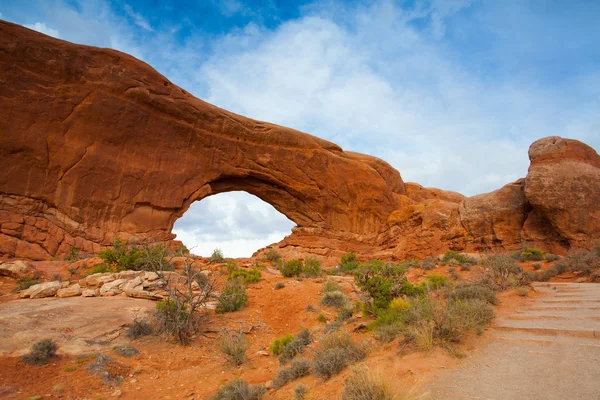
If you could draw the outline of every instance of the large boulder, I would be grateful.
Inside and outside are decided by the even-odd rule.
[[[20,279],[28,277],[36,277],[37,273],[36,269],[27,262],[18,260],[19,261],[0,263],[0,276],[7,276],[16,279]]]
[[[60,298],[79,296],[82,294],[82,290],[80,284],[76,283],[64,288],[62,288],[57,291],[56,296]]]
[[[61,282],[55,281],[46,282],[34,285],[23,291],[19,295],[19,297],[24,298],[28,297],[32,299],[51,297],[55,296],[61,288]]]
[[[525,185],[525,193],[528,201],[537,211],[540,217],[548,221],[561,239],[568,243],[571,247],[589,247],[592,242],[597,241],[600,236],[600,157],[594,149],[576,140],[562,138],[554,136],[538,140],[531,145],[529,151],[529,157],[531,162]]]

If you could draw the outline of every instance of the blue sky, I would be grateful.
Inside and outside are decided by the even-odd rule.
[[[144,60],[173,81],[202,99],[240,114],[296,128],[333,141],[350,150],[377,155],[394,165],[406,180],[472,195],[490,191],[526,175],[528,165],[527,147],[540,137],[555,135],[579,139],[600,150],[600,2],[595,0],[525,0],[337,1],[245,1],[237,0],[173,1],[43,0],[0,1],[0,17],[69,41],[121,50]],[[245,255],[289,233],[292,223],[256,198],[239,192],[211,197],[197,204],[176,224],[176,233],[203,255],[219,245],[228,255]],[[250,212],[261,218],[246,218]]]

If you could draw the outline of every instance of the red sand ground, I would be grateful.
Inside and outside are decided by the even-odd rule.
[[[257,354],[260,350],[266,350],[273,339],[286,333],[295,333],[304,327],[315,329],[323,325],[316,320],[319,311],[332,318],[336,315],[333,309],[319,306],[323,279],[286,279],[263,270],[263,280],[249,287],[250,300],[247,307],[240,311],[221,315],[212,314],[211,328],[238,327],[251,332],[246,336],[251,343],[246,364],[238,368],[229,365],[214,345],[215,332],[196,338],[190,346],[183,346],[163,341],[157,337],[147,337],[131,342],[142,353],[129,359],[118,356],[110,348],[104,352],[120,364],[120,372],[126,374],[121,386],[106,385],[99,376],[93,375],[83,367],[91,360],[80,362],[74,357],[63,355],[44,366],[25,365],[16,358],[0,358],[0,398],[21,399],[36,395],[46,398],[77,399],[96,399],[116,397],[127,399],[205,399],[215,392],[221,385],[234,378],[241,377],[251,383],[264,383],[274,377],[279,367],[276,357]],[[425,387],[426,382],[434,377],[437,371],[457,365],[461,360],[452,357],[442,349],[436,348],[428,353],[415,352],[403,356],[397,341],[382,346],[367,333],[354,333],[354,339],[371,341],[373,346],[365,363],[375,370],[383,373],[400,388]],[[293,390],[299,382],[308,386],[308,399],[339,398],[343,389],[344,379],[351,372],[349,368],[326,382],[311,376],[297,380],[276,391],[269,391],[264,399],[290,399]],[[531,292],[526,298],[509,291],[501,294],[497,314],[503,315],[527,304],[538,294]],[[468,357],[469,351],[485,344],[485,336],[471,335],[459,347]],[[52,276],[57,265],[63,273],[66,265],[47,263],[43,265],[44,274]],[[1,278],[0,293],[6,293],[15,285],[13,280]],[[340,282],[345,292],[354,297],[350,279]],[[472,271],[459,271],[464,279],[474,278],[478,272],[475,267]],[[286,286],[278,291],[273,289],[274,283],[284,281]],[[447,274],[448,267],[440,267],[431,272]],[[422,271],[411,269],[409,276],[413,280]],[[316,307],[318,312],[306,311],[307,304]],[[0,301],[6,301],[15,296],[1,296]],[[313,349],[309,348],[306,353],[308,357]],[[529,262],[524,268],[530,269]],[[356,324],[362,321],[358,318]]]

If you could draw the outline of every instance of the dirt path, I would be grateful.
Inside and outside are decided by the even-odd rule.
[[[550,400],[567,399],[600,400],[600,284],[576,283],[535,284],[535,290],[549,293],[548,295],[535,301],[532,306],[505,317],[499,318],[488,334],[491,340],[487,346],[471,355],[458,367],[441,374],[427,389],[432,399],[531,399]]]

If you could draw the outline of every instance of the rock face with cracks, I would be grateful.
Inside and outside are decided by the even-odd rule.
[[[167,80],[148,65],[119,51],[70,44],[7,22],[0,22],[0,136],[0,255],[40,260],[64,256],[72,246],[91,254],[110,244],[114,238],[166,241],[173,239],[172,226],[193,202],[221,192],[242,190],[260,197],[297,224],[292,234],[275,246],[287,255],[310,253],[323,256],[336,256],[351,249],[366,256],[400,257],[435,254],[451,248],[464,251],[515,247],[526,241],[543,245],[559,252],[576,246],[589,247],[600,231],[600,159],[594,150],[578,141],[552,137],[539,140],[530,149],[531,166],[527,177],[492,193],[466,198],[460,194],[403,182],[399,172],[377,157],[344,151],[335,144],[295,130],[242,117],[199,100]]]

